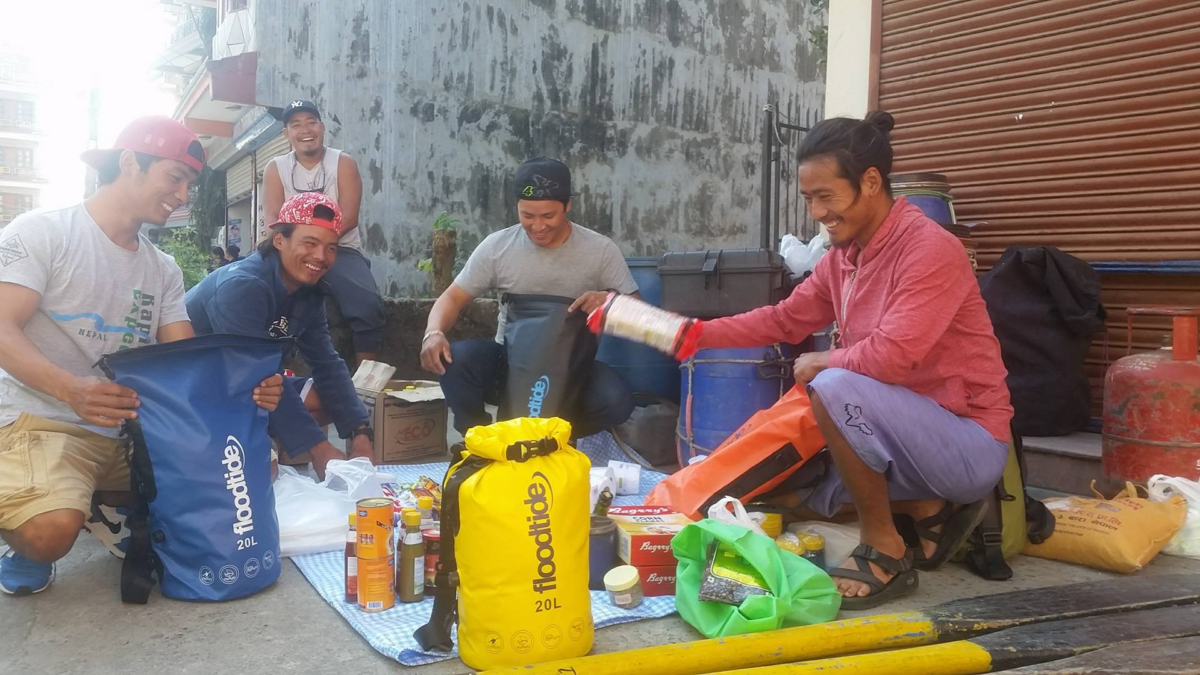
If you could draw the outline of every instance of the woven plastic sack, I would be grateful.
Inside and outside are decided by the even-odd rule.
[[[772,539],[739,526],[707,519],[686,526],[672,539],[672,546],[677,562],[676,608],[687,622],[709,638],[723,637],[826,622],[835,618],[842,601],[832,579],[822,570],[804,558],[779,548]],[[715,541],[722,542],[735,550],[763,576],[771,594],[747,597],[739,606],[716,602],[701,601],[698,597],[710,546]]]
[[[1062,561],[1108,571],[1127,573],[1139,571],[1154,558],[1181,528],[1187,515],[1187,502],[1181,495],[1172,495],[1166,502],[1154,502],[1138,496],[1138,488],[1127,482],[1126,489],[1107,501],[1097,492],[1098,499],[1071,497],[1046,500],[1045,504],[1056,519],[1055,532],[1042,544],[1029,544],[1023,549],[1026,555]]]

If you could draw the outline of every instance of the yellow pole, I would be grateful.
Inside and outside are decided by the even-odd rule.
[[[928,617],[919,611],[860,618],[737,636],[650,647],[493,671],[481,675],[507,672],[528,675],[645,675],[697,675],[716,671],[782,664],[879,649],[893,649],[932,644],[937,641],[936,629]]]
[[[943,644],[825,659],[800,663],[727,671],[713,675],[805,675],[834,672],[838,675],[976,675],[990,672],[992,668],[992,658],[986,649],[967,640]]]

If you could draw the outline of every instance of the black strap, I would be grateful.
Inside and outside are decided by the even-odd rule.
[[[792,443],[787,443],[745,471],[735,477],[723,487],[713,492],[702,504],[699,512],[704,513],[715,503],[726,496],[742,499],[780,475],[791,471],[794,476],[806,462],[810,461],[816,464],[827,461],[827,459],[818,459],[823,453],[819,453],[806,460]],[[818,472],[810,478],[806,476],[805,482],[798,485],[794,482],[787,483],[787,491],[797,491],[813,487],[822,479],[827,471],[828,464],[823,464]],[[767,494],[775,494],[779,491],[778,487]]]
[[[1032,544],[1041,544],[1054,533],[1056,521],[1053,514],[1044,503],[1026,494],[1025,499],[1027,530],[1027,537]]]
[[[992,498],[988,502],[981,522],[971,534],[971,544],[968,548],[967,564],[970,569],[983,578],[996,581],[1009,580],[1014,574],[1004,557],[1003,550],[1003,526],[1002,503],[1013,499],[1004,489],[1001,481],[993,490]]]
[[[124,603],[146,604],[155,582],[155,576],[162,578],[161,562],[153,551],[149,523],[149,504],[157,495],[152,466],[138,419],[125,421],[123,433],[127,438],[126,455],[130,470],[131,512],[126,523],[130,530],[130,540],[122,567],[121,580],[121,598]]]
[[[558,449],[558,442],[555,438],[545,437],[535,440],[525,440],[514,442],[506,448],[506,459],[510,461],[523,462],[531,458],[545,456],[550,454]]]
[[[462,484],[491,461],[470,454],[457,467],[445,483],[440,514],[441,524],[441,544],[435,580],[436,589],[434,597],[434,603],[429,622],[415,631],[414,637],[423,650],[452,651],[454,644],[451,631],[457,619],[456,602],[458,581],[455,545],[455,538],[460,528],[459,491]]]
[[[1027,494],[1024,493],[1027,537],[1030,542],[1036,544],[1041,544],[1054,533],[1056,522],[1052,512],[1040,501]],[[1025,486],[1026,464],[1023,452],[1023,440],[1014,427],[1012,432],[1020,469],[1023,489]]]

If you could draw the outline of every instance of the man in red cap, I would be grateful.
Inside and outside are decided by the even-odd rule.
[[[137,417],[137,393],[103,378],[92,366],[104,355],[149,344],[190,338],[194,334],[185,310],[182,272],[172,259],[139,233],[144,222],[163,227],[171,213],[188,200],[188,187],[205,165],[200,141],[186,127],[165,116],[137,119],[123,130],[112,149],[86,151],[82,159],[98,170],[100,188],[86,201],[66,208],[37,210],[20,216],[0,233],[0,535],[12,548],[0,561],[0,591],[13,594],[37,593],[49,586],[54,562],[67,554],[82,526],[102,521],[100,501],[113,507],[129,489],[129,475],[119,431],[123,421]],[[255,391],[255,399],[265,409],[274,409],[283,390],[277,375]],[[107,540],[109,548],[120,555],[116,540]]]
[[[288,378],[279,407],[271,415],[271,430],[289,457],[295,458],[309,452],[317,473],[323,477],[326,464],[333,459],[345,459],[345,455],[330,443],[320,427],[333,421],[342,439],[347,439],[351,457],[372,458],[373,436],[365,407],[358,398],[348,370],[331,343],[325,311],[324,296],[316,286],[337,260],[339,239],[344,227],[338,203],[319,192],[300,193],[283,203],[271,237],[260,243],[258,251],[235,265],[221,267],[188,292],[185,305],[197,334],[224,333],[261,337],[295,336],[300,353],[312,371],[312,378]]]

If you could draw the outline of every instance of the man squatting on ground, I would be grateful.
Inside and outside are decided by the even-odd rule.
[[[525,161],[516,171],[515,184],[519,224],[488,235],[472,253],[461,273],[435,303],[429,315],[421,353],[422,367],[439,375],[448,406],[454,413],[455,427],[464,434],[469,428],[492,423],[484,404],[497,404],[505,386],[504,308],[496,340],[478,339],[449,343],[445,334],[454,326],[462,309],[474,299],[494,290],[503,293],[551,295],[577,298],[569,310],[589,313],[604,303],[609,291],[637,295],[637,286],[618,247],[607,237],[568,220],[572,197],[570,168],[558,160],[540,157]],[[587,436],[623,423],[633,412],[632,394],[614,372],[604,364],[595,361],[586,381],[581,413],[571,421],[576,437]]]
[[[835,320],[839,335],[832,351],[803,354],[795,364],[796,379],[806,385],[836,471],[800,499],[820,516],[832,517],[844,504],[854,504],[861,526],[861,545],[852,553],[849,569],[831,570],[847,609],[864,609],[911,592],[917,588],[917,569],[937,569],[983,518],[983,498],[1000,480],[1007,458],[1012,414],[1000,349],[969,261],[958,241],[903,198],[893,199],[888,178],[893,161],[889,133],[895,123],[890,115],[876,111],[864,121],[842,118],[823,121],[806,134],[798,153],[799,186],[814,218],[825,224],[833,247],[806,281],[780,304],[706,323],[701,348],[750,347],[780,342],[797,343]],[[920,544],[910,549],[896,525],[914,519]]]
[[[194,133],[167,117],[146,117],[133,122],[122,131],[113,149],[87,151],[82,159],[98,170],[100,188],[86,201],[66,208],[37,210],[18,217],[0,233],[0,535],[12,548],[0,561],[0,589],[6,593],[35,594],[50,585],[54,562],[68,553],[89,514],[95,515],[101,504],[128,504],[129,473],[119,429],[122,421],[137,417],[137,393],[98,376],[93,366],[103,355],[150,344],[194,337],[184,305],[183,275],[175,262],[139,233],[144,222],[162,226],[173,211],[187,201],[189,186],[204,166],[204,152]],[[283,390],[278,374],[254,390],[254,401],[273,411]],[[95,516],[101,527],[92,530],[118,555],[123,555],[119,543]]]
[[[357,396],[348,369],[332,345],[325,310],[325,297],[316,286],[334,265],[341,250],[337,242],[343,231],[339,206],[326,195],[310,191],[287,199],[271,227],[271,236],[260,243],[257,251],[239,263],[217,269],[187,293],[185,305],[197,334],[222,333],[271,338],[295,337],[299,352],[311,370],[313,378],[287,377],[281,402],[270,418],[270,429],[288,456],[295,458],[309,452],[318,475],[323,477],[328,461],[347,457],[330,443],[321,427],[334,421],[341,438],[348,439],[352,458],[372,458],[373,434],[364,405]]]

